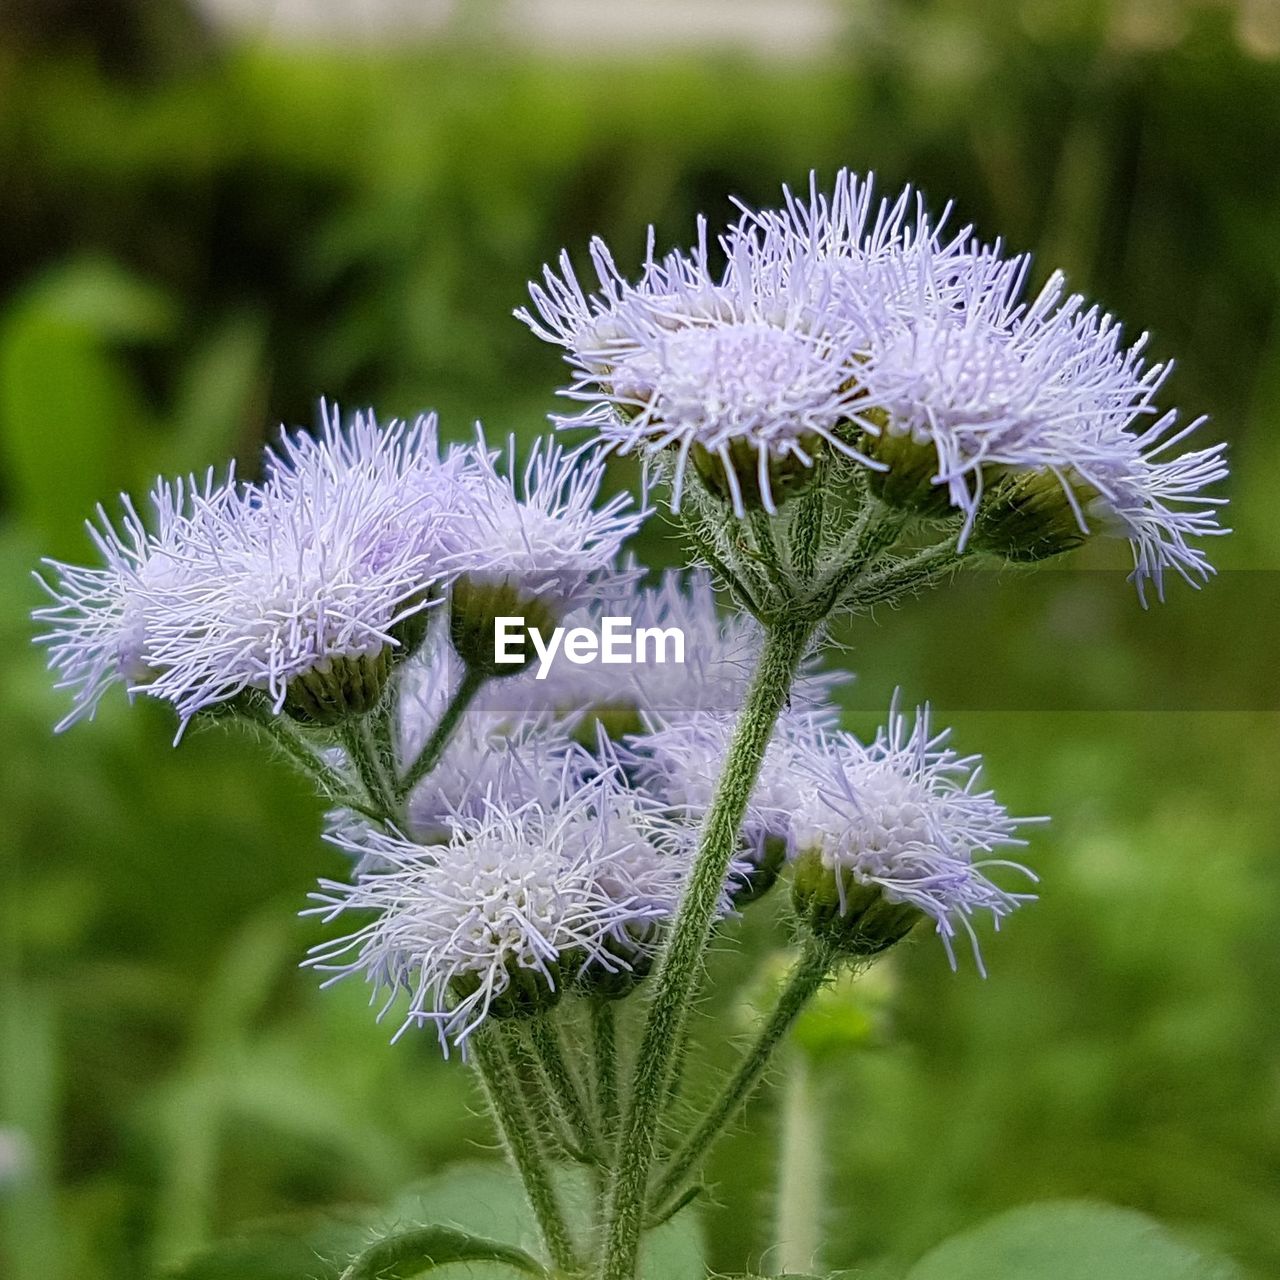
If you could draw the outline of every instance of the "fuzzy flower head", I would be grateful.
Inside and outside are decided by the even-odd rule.
[[[931,918],[955,967],[954,939],[961,928],[969,935],[980,971],[983,964],[971,918],[987,911],[996,924],[1032,895],[1004,890],[986,875],[995,868],[1011,869],[1034,881],[1034,874],[1019,864],[997,856],[1000,850],[1026,844],[1016,833],[1021,820],[1012,818],[989,790],[979,790],[981,766],[977,757],[961,757],[946,745],[947,733],[932,734],[927,708],[911,724],[894,702],[887,726],[867,747],[846,733],[817,738],[799,762],[803,800],[794,833],[800,863],[816,861],[833,881],[835,912],[847,919],[857,902],[868,902],[867,889],[891,905],[909,909],[902,918],[909,928],[917,913]]]
[[[535,312],[518,313],[540,337],[565,347],[577,378],[565,394],[590,405],[586,413],[561,425],[591,425],[602,440],[624,452],[642,448],[650,455],[671,460],[673,508],[679,509],[689,463],[742,516],[750,504],[772,512],[788,488],[803,481],[822,442],[854,456],[861,395],[850,374],[857,347],[853,333],[815,328],[810,317],[828,308],[827,282],[794,270],[784,277],[761,260],[761,238],[752,231],[721,239],[728,265],[717,271],[709,263],[706,222],[700,219],[698,243],[690,253],[654,259],[652,237],[642,276],[634,286],[624,279],[602,241],[591,244],[599,291],[587,296],[563,256],[560,277],[547,268],[543,285],[530,286]]]
[[[601,634],[608,617],[628,622],[626,653],[635,660],[626,664],[606,661],[603,645],[588,661],[570,662],[561,655],[543,670],[531,670],[518,679],[491,685],[481,696],[480,704],[511,720],[553,718],[574,726],[593,718],[616,738],[641,729],[676,724],[705,712],[734,713],[742,706],[763,645],[763,628],[749,613],[722,610],[709,571],[697,568],[689,571],[666,570],[653,585],[640,585],[628,575],[623,592],[596,599],[566,617],[563,624]],[[815,659],[804,663],[792,689],[792,703],[806,715],[830,719],[832,687],[848,677],[840,671],[818,671]]]
[[[147,688],[156,671],[149,654],[156,600],[173,597],[198,579],[201,569],[187,551],[190,541],[207,536],[214,537],[237,518],[240,497],[232,482],[217,484],[211,471],[202,481],[158,481],[150,494],[151,528],[125,495],[123,518],[115,525],[100,506],[97,522],[86,525],[101,558],[100,565],[87,567],[46,560],[49,577],[36,576],[54,603],[35,611],[34,618],[47,627],[36,639],[48,647],[49,665],[58,675],[56,687],[73,690],[72,708],[57,726],[59,732],[81,718],[92,718],[105,692],[120,683],[132,693]]]
[[[432,588],[448,575],[447,531],[457,504],[458,466],[439,461],[434,417],[379,428],[371,416],[361,415],[349,431],[341,428],[335,411],[318,440],[286,437],[263,486],[247,493],[235,518],[184,540],[184,556],[192,571],[181,591],[155,593],[146,659],[158,673],[148,689],[174,703],[184,721],[203,708],[228,701],[247,689],[264,692],[276,713],[287,707],[304,718],[324,719],[329,712],[363,708],[377,699],[393,653],[404,646],[403,625],[433,602]]]
[[[650,512],[626,492],[599,499],[607,462],[603,449],[566,450],[542,437],[535,444],[523,469],[517,468],[514,436],[502,453],[488,449],[481,433],[475,449],[476,467],[467,478],[465,500],[452,527],[453,548],[460,568],[473,581],[510,581],[528,594],[542,598],[561,613],[587,598],[596,579],[614,565],[625,541],[639,528]]]
[[[1077,294],[1069,294],[1059,272],[1032,298],[1025,294],[1030,259],[977,244],[967,228],[945,241],[931,228],[917,199],[912,220],[910,192],[882,205],[872,221],[870,185],[845,172],[828,198],[812,184],[807,202],[787,193],[784,209],[747,215],[777,276],[827,279],[827,306],[809,317],[814,331],[860,334],[857,374],[867,435],[858,445],[873,465],[869,478],[878,497],[934,517],[958,511],[963,517],[961,541],[1015,560],[1033,560],[1074,548],[1098,531],[1129,539],[1140,595],[1149,581],[1161,597],[1166,569],[1195,584],[1213,571],[1196,539],[1220,533],[1216,509],[1223,501],[1204,492],[1227,473],[1220,445],[1176,455],[1173,451],[1203,420],[1184,426],[1155,402],[1172,366],[1146,363],[1146,335],[1126,343],[1119,322]]]
[[[585,414],[562,425],[589,425],[622,451],[640,447],[668,461],[673,480],[672,505],[678,509],[688,464],[741,515],[752,505],[773,512],[779,500],[806,482],[816,451],[825,446],[875,466],[857,447],[860,431],[874,428],[874,401],[859,373],[874,338],[902,309],[903,265],[925,252],[936,265],[934,280],[949,296],[957,290],[973,248],[967,228],[945,243],[912,189],[876,203],[871,185],[842,170],[830,199],[812,185],[808,204],[785,189],[783,210],[749,211],[717,241],[726,265],[712,268],[704,219],[693,251],[654,259],[652,231],[643,271],[637,283],[628,283],[601,240],[590,247],[598,288],[590,295],[580,285],[566,256],[531,289],[534,310],[518,313],[539,337],[564,347],[577,379],[564,393],[591,406]]]
[[[664,893],[654,891],[654,878],[636,873],[637,850],[652,843],[653,833],[645,810],[621,800],[617,772],[605,771],[583,784],[566,782],[558,805],[532,801],[515,808],[489,801],[478,814],[455,816],[449,843],[423,846],[395,833],[370,833],[353,853],[378,855],[377,869],[358,875],[353,883],[323,882],[312,912],[332,921],[351,912],[373,916],[355,934],[314,948],[309,963],[337,978],[359,972],[385,1000],[382,1017],[402,992],[409,1002],[401,1032],[413,1025],[435,1024],[443,1047],[462,1044],[488,1016],[512,1016],[538,1008],[557,998],[564,984],[595,965],[613,973],[628,965],[615,946],[620,938],[642,937],[672,909]],[[345,834],[330,837],[345,848]]]

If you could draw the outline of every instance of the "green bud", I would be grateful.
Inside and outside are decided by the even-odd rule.
[[[837,871],[826,866],[818,852],[811,851],[802,855],[795,863],[792,887],[793,906],[802,925],[823,940],[836,946],[848,957],[869,958],[878,955],[905,937],[924,916],[910,904],[889,902],[879,885],[858,883],[850,874],[844,873],[843,900]]]
[[[723,502],[733,505],[736,486],[743,506],[748,511],[766,509],[765,494],[762,490],[758,451],[746,440],[735,440],[728,447],[728,463],[718,454],[696,443],[689,452],[695,471],[707,489]],[[821,436],[812,435],[799,438],[798,445],[811,460],[808,466],[795,453],[769,458],[767,464],[767,489],[774,505],[778,506],[805,489],[812,480],[816,469],[812,462],[822,445]],[[732,469],[733,483],[729,478],[727,467]]]
[[[386,645],[375,653],[326,659],[290,680],[287,688],[284,709],[289,716],[304,724],[333,726],[351,717],[364,715],[375,707],[380,700],[390,671],[392,649]]]
[[[511,577],[489,577],[481,575],[462,575],[453,584],[450,599],[450,638],[456,652],[468,667],[489,677],[511,676],[523,672],[536,657],[534,648],[527,638],[530,630],[536,628],[542,635],[549,632],[561,621],[552,607]],[[495,629],[498,618],[520,618],[526,639],[524,663],[497,663]]]
[[[1078,478],[1070,480],[1075,507],[1058,476],[1047,470],[1005,471],[988,484],[979,505],[970,539],[972,549],[1003,557],[1009,561],[1026,563],[1040,561],[1078,548],[1092,535],[1081,527],[1077,512],[1099,496],[1098,491]]]
[[[647,978],[653,967],[657,925],[651,924],[642,929],[637,926],[630,926],[628,931],[634,943],[611,937],[604,944],[604,949],[619,960],[618,966],[611,970],[598,960],[582,968],[575,982],[575,989],[580,995],[612,1001],[626,998]]]
[[[399,662],[411,657],[419,651],[428,633],[432,613],[431,602],[438,596],[434,586],[429,586],[405,602],[405,607],[421,606],[414,612],[403,618],[390,629],[389,634],[399,643],[394,653],[394,661]]]
[[[526,968],[509,960],[507,967],[509,982],[505,989],[492,1000],[488,1010],[489,1016],[501,1020],[533,1017],[552,1009],[561,999],[560,965],[550,964],[551,980],[539,970]],[[465,999],[480,989],[481,981],[479,974],[465,973],[453,979],[450,990],[459,1001]]]
[[[872,495],[888,506],[928,519],[944,519],[955,514],[946,486],[933,483],[939,466],[936,450],[930,441],[917,439],[912,433],[895,430],[886,412],[881,409],[869,409],[862,414],[880,427],[879,435],[865,433],[859,443],[859,451],[870,459],[885,466],[885,470],[867,469],[867,483]]]

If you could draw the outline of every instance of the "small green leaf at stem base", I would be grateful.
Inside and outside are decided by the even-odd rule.
[[[498,1263],[518,1274],[546,1278],[552,1274],[533,1258],[519,1249],[447,1226],[436,1225],[410,1230],[383,1238],[362,1252],[343,1272],[340,1280],[410,1280],[449,1263],[478,1261]]]

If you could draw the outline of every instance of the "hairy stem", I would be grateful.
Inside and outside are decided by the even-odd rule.
[[[572,1274],[579,1273],[580,1265],[568,1226],[554,1190],[532,1121],[523,1103],[518,1080],[500,1040],[482,1029],[470,1041],[470,1048],[483,1083],[485,1096],[509,1156],[520,1176],[553,1264],[558,1270]]]
[[[381,810],[383,821],[394,816],[395,807],[377,750],[367,725],[361,720],[345,722],[340,731],[340,737],[372,805]]]
[[[646,1213],[649,1177],[655,1153],[656,1136],[666,1095],[673,1053],[681,1040],[689,1006],[701,974],[722,887],[736,843],[738,831],[766,749],[812,629],[810,620],[798,618],[783,620],[767,630],[763,653],[734,735],[715,796],[703,828],[700,847],[686,891],[653,980],[654,991],[636,1064],[631,1095],[620,1135],[610,1199],[608,1230],[600,1280],[633,1280]]]
[[[596,1137],[582,1093],[565,1057],[555,1026],[546,1015],[530,1019],[526,1025],[542,1073],[547,1083],[553,1105],[583,1154],[595,1158]]]
[[[266,712],[259,714],[251,712],[248,717],[290,760],[312,779],[325,799],[346,808],[353,809],[376,821],[382,822],[385,816],[381,811],[365,803],[352,792],[347,780],[331,766],[282,718]]]
[[[618,1118],[618,1065],[616,1020],[614,1006],[611,1001],[600,999],[591,1002],[590,1012],[595,1074],[595,1101],[599,1119],[601,1135],[607,1148],[611,1148],[616,1134]]]
[[[437,763],[445,747],[462,720],[468,708],[486,681],[486,674],[473,667],[467,667],[461,682],[421,751],[399,781],[396,788],[397,799],[403,800]]]
[[[957,549],[957,541],[953,538],[924,549],[880,570],[866,574],[856,582],[838,599],[833,600],[833,606],[857,610],[869,608],[879,603],[889,603],[915,592],[954,571],[964,561],[965,553]]]
[[[672,1196],[679,1192],[687,1178],[755,1090],[774,1052],[805,1005],[821,986],[835,962],[836,951],[818,940],[810,940],[795,965],[773,1011],[718,1098],[700,1124],[671,1159],[656,1188],[651,1202],[659,1215]]]

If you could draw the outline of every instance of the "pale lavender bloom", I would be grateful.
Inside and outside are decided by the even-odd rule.
[[[652,232],[642,274],[635,284],[628,283],[601,240],[591,242],[598,291],[587,294],[562,253],[558,273],[545,268],[543,283],[530,285],[533,309],[516,313],[543,339],[564,347],[576,378],[565,394],[592,407],[561,425],[587,425],[623,452],[642,447],[649,453],[673,455],[673,507],[679,508],[690,452],[704,466],[710,458],[719,464],[736,515],[746,512],[742,485],[749,483],[769,512],[775,509],[773,472],[780,466],[810,467],[820,444],[874,466],[857,448],[858,429],[875,430],[865,413],[876,405],[855,375],[869,340],[894,309],[895,262],[927,249],[958,277],[970,247],[967,229],[944,245],[912,190],[874,206],[870,186],[843,171],[831,200],[814,192],[808,207],[786,192],[787,209],[776,213],[748,211],[718,242],[727,262],[722,270],[711,267],[706,222],[700,218],[694,249],[655,259]]]
[[[371,415],[358,415],[350,429],[340,426],[336,412],[325,423],[321,438],[286,437],[264,484],[249,495],[233,521],[185,532],[183,552],[191,570],[179,590],[153,592],[145,661],[156,671],[148,690],[173,702],[184,722],[201,709],[230,700],[245,690],[264,690],[277,712],[284,706],[291,680],[307,672],[327,672],[336,660],[370,658],[398,647],[397,627],[432,603],[431,589],[450,575],[447,531],[457,509],[465,470],[460,459],[439,460],[434,417],[379,427]]]
[[[1181,427],[1174,412],[1161,414],[1154,401],[1172,366],[1145,363],[1146,334],[1126,345],[1119,322],[1077,294],[1067,295],[1064,277],[1056,273],[1029,303],[1021,299],[1030,260],[978,256],[960,297],[936,285],[937,263],[922,253],[907,268],[901,296],[915,295],[915,308],[881,330],[871,344],[860,376],[870,398],[884,411],[888,433],[906,434],[937,453],[936,483],[946,487],[952,504],[966,516],[962,540],[968,535],[988,481],[1007,473],[1043,472],[1056,478],[1082,532],[1097,525],[1131,540],[1139,590],[1152,579],[1161,595],[1163,571],[1171,567],[1191,583],[1213,572],[1203,551],[1187,538],[1219,533],[1215,508],[1224,499],[1204,496],[1203,489],[1226,475],[1222,444],[1167,459],[1160,456],[1196,429],[1203,419]]]
[[[721,609],[710,572],[701,568],[685,571],[665,570],[654,586],[628,582],[625,594],[607,593],[565,617],[563,625],[601,634],[607,617],[628,620],[626,650],[634,658],[643,647],[644,663],[605,663],[603,643],[594,658],[578,665],[559,654],[541,680],[533,669],[517,678],[493,684],[481,696],[481,703],[500,715],[576,721],[586,714],[621,713],[621,722],[637,721],[653,727],[682,722],[704,711],[736,712],[743,704],[763,646],[763,628],[749,613]],[[818,670],[816,653],[803,664],[791,692],[792,705],[812,717],[829,718],[835,714],[829,701],[833,687],[850,678],[845,672]]]
[[[56,687],[73,690],[73,707],[57,726],[59,732],[81,718],[92,718],[104,693],[115,684],[124,684],[131,693],[147,689],[156,672],[149,655],[155,596],[181,591],[203,572],[187,548],[197,528],[215,539],[237,518],[244,499],[231,478],[219,484],[211,471],[201,480],[157,481],[150,494],[151,528],[126,495],[122,495],[123,515],[117,526],[99,506],[96,523],[87,521],[87,529],[102,559],[99,566],[77,566],[45,559],[49,577],[36,576],[55,603],[35,611],[33,617],[48,628],[35,639],[48,647],[48,666],[58,674]]]
[[[566,766],[556,804],[534,800],[514,807],[488,800],[476,813],[454,815],[449,842],[423,846],[395,832],[367,832],[355,846],[342,831],[329,838],[362,859],[375,855],[376,866],[350,884],[323,880],[312,913],[331,921],[352,912],[373,917],[350,936],[314,947],[308,963],[339,978],[360,973],[384,999],[381,1018],[404,992],[409,1002],[399,1034],[414,1025],[435,1024],[443,1047],[461,1046],[520,977],[539,980],[551,993],[592,966],[614,973],[630,968],[623,946],[634,956],[654,925],[672,914],[683,875],[654,870],[667,858],[677,870],[680,833],[642,798],[626,792],[616,770],[608,768],[583,782]]]
[[[978,969],[985,974],[972,917],[986,911],[998,929],[1002,918],[1034,895],[1002,889],[986,873],[1002,867],[1037,880],[1027,867],[995,855],[1002,849],[1026,845],[1017,834],[1019,826],[1042,819],[1013,819],[990,790],[980,790],[981,762],[977,756],[961,757],[947,745],[950,731],[932,732],[927,707],[919,711],[913,724],[898,708],[896,697],[886,726],[868,746],[846,733],[816,736],[797,759],[794,846],[799,852],[816,852],[835,875],[842,905],[849,884],[878,886],[889,902],[908,904],[932,919],[954,968],[954,941],[960,928],[969,935]]]
[[[407,833],[422,844],[447,838],[457,815],[479,816],[492,803],[514,809],[535,801],[548,808],[556,804],[566,780],[584,780],[600,767],[584,748],[570,738],[565,725],[549,716],[514,720],[483,704],[469,709],[432,769],[414,788],[406,800]],[[462,676],[462,664],[449,644],[428,642],[428,650],[402,671],[398,686],[397,752],[402,772],[411,767],[439,722]]]
[[[861,334],[856,380],[864,397],[868,432],[907,435],[936,453],[935,483],[946,488],[951,504],[965,516],[962,546],[989,481],[1011,471],[1054,476],[1082,534],[1099,528],[1130,540],[1140,595],[1149,580],[1162,597],[1164,571],[1171,568],[1192,584],[1213,572],[1204,552],[1189,539],[1221,533],[1215,508],[1225,501],[1203,491],[1226,475],[1222,444],[1172,457],[1167,454],[1205,420],[1181,426],[1174,412],[1162,413],[1155,402],[1172,365],[1146,362],[1147,335],[1127,344],[1118,321],[1077,294],[1069,294],[1059,272],[1029,301],[1024,295],[1030,259],[977,244],[967,228],[943,242],[908,189],[872,217],[871,186],[844,171],[828,199],[812,182],[807,203],[787,192],[783,210],[747,214],[773,275],[828,278],[832,305],[811,320],[817,331]]]
[[[765,509],[774,509],[771,470],[781,462],[808,468],[819,441],[857,457],[849,425],[859,422],[859,392],[848,373],[857,349],[855,333],[815,332],[810,317],[830,306],[827,281],[795,271],[765,276],[756,271],[760,237],[748,232],[722,241],[729,263],[721,272],[709,265],[706,223],[700,219],[698,244],[689,255],[674,253],[659,262],[653,256],[652,236],[642,277],[634,287],[623,279],[602,241],[590,246],[599,282],[598,293],[585,295],[564,256],[559,278],[548,267],[544,286],[530,286],[537,317],[525,309],[518,313],[540,337],[565,347],[577,378],[565,394],[591,406],[581,417],[560,420],[562,426],[591,425],[601,440],[625,453],[642,447],[650,455],[673,455],[672,508],[679,509],[691,451],[720,464],[736,514],[744,514],[738,454],[746,450]]]
[[[543,437],[536,442],[523,469],[517,466],[515,437],[509,437],[505,451],[491,451],[478,427],[474,463],[465,475],[462,499],[448,529],[454,566],[475,583],[510,584],[521,594],[538,598],[558,612],[571,609],[598,590],[627,540],[643,523],[650,511],[626,492],[599,500],[607,463],[603,449],[566,450]]]

